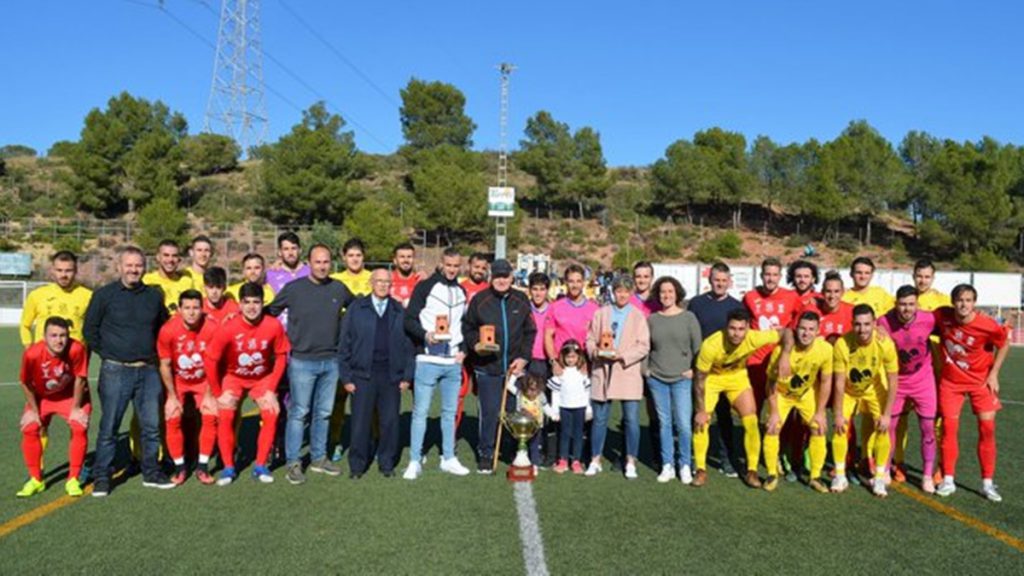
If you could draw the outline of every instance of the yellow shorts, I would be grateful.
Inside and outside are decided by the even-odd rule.
[[[814,415],[817,409],[817,403],[816,394],[812,391],[808,391],[799,398],[794,398],[781,394],[776,393],[776,401],[778,408],[780,424],[784,424],[791,411],[796,409],[805,425],[811,426]],[[770,416],[770,408],[768,402],[765,402],[762,420],[765,424]]]
[[[718,401],[720,394],[725,393],[730,404],[734,404],[739,395],[747,390],[751,390],[749,380],[745,378],[720,378],[710,374],[705,381],[705,409],[709,412],[713,412],[714,408]]]
[[[876,386],[867,391],[861,396],[852,396],[848,394],[844,394],[843,405],[843,413],[844,419],[849,420],[855,412],[862,415],[869,415],[872,419],[876,420],[882,416],[882,407],[887,391],[883,386]]]

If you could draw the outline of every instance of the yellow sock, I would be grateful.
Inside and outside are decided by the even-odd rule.
[[[769,476],[776,476],[778,469],[778,461],[780,441],[778,435],[765,434],[763,441],[764,460]]]
[[[132,459],[139,463],[142,459],[141,425],[137,415],[133,413],[130,425],[129,443]]]
[[[873,437],[875,465],[876,470],[874,475],[879,476],[878,471],[884,471],[891,451],[891,445],[888,433],[874,432],[872,435]]]
[[[907,428],[908,414],[904,414],[900,419],[896,431],[896,445],[892,449],[894,450],[893,455],[894,464],[902,465],[905,461],[905,451],[908,440]]]
[[[838,474],[845,474],[848,447],[847,434],[845,433],[834,432],[832,440],[832,450],[835,469]]]
[[[744,445],[746,454],[748,471],[757,471],[759,465],[761,446],[760,430],[758,424],[758,419],[756,415],[749,415],[741,418],[743,429],[744,427]],[[777,471],[777,466],[775,470],[769,469],[769,473]]]
[[[826,444],[824,435],[811,435],[809,442],[810,464],[810,473],[812,479],[820,478],[826,457]],[[765,451],[767,460],[767,441]]]
[[[697,470],[706,470],[706,457],[710,442],[708,428],[707,424],[702,431],[695,431],[693,434],[693,453],[695,465]]]

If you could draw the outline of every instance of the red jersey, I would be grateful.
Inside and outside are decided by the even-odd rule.
[[[207,356],[210,384],[218,387],[223,376],[228,375],[247,380],[258,380],[276,375],[278,380],[286,367],[286,356],[290,350],[290,343],[280,322],[274,317],[264,314],[256,325],[251,325],[241,314],[230,320],[217,330],[208,349]]]
[[[22,357],[20,380],[35,392],[37,396],[49,398],[72,396],[75,377],[88,377],[88,355],[83,345],[75,339],[69,339],[67,352],[60,356],[54,356],[47,347],[45,341],[36,342],[25,350]]]
[[[814,304],[816,299],[820,299],[822,295],[812,289],[802,294],[798,293],[794,289],[794,293],[797,297],[799,302],[799,308],[801,311],[807,307]]]
[[[210,303],[208,299],[204,298],[203,303],[203,311],[207,318],[213,321],[214,324],[221,325],[225,323],[227,316],[240,314],[240,308],[237,302],[232,298],[225,294],[221,301],[221,307],[215,307]]]
[[[185,324],[180,315],[176,315],[163,325],[158,335],[157,346],[158,357],[162,360],[170,360],[176,386],[191,386],[206,383],[207,377],[205,362],[206,351],[219,326],[215,321],[203,318],[198,330],[190,330]]]
[[[935,311],[936,319],[940,334],[943,363],[942,382],[968,387],[976,387],[984,384],[994,363],[994,352],[1007,344],[1007,330],[990,317],[981,313],[977,313],[975,319],[963,325],[958,321],[952,308],[944,307]]]
[[[473,282],[470,278],[465,278],[459,283],[466,293],[467,304],[472,299],[474,295],[484,290],[489,287],[489,282],[485,281],[478,283]]]
[[[403,277],[396,268],[392,273],[392,284],[390,290],[390,296],[399,301],[403,306],[407,306],[415,287],[421,279],[419,274],[414,272],[409,277]]]
[[[779,287],[773,294],[766,295],[761,292],[760,288],[749,291],[744,295],[743,303],[752,316],[752,328],[756,330],[769,330],[791,326],[801,308],[797,294],[791,290]],[[761,364],[767,360],[775,345],[769,345],[759,349],[749,357],[747,364],[752,365]]]
[[[808,306],[803,308],[794,320],[792,327],[795,328],[800,316],[805,312],[812,311],[820,315],[819,335],[832,343],[839,337],[852,330],[852,317],[853,305],[841,301],[835,311],[828,313],[824,312],[825,306],[823,299],[819,297]]]

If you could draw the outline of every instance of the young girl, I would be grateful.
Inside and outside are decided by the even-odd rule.
[[[544,378],[535,374],[529,374],[524,378],[516,379],[509,383],[509,391],[516,396],[516,411],[527,413],[536,420],[538,425],[537,432],[530,440],[528,445],[529,451],[529,457],[536,473],[541,462],[540,446],[545,415],[551,416],[551,411],[544,393],[545,383]]]
[[[591,385],[582,348],[576,340],[569,339],[563,345],[559,353],[560,363],[564,368],[561,375],[552,377],[547,384],[552,391],[552,419],[561,423],[559,438],[559,459],[553,470],[560,475],[570,469],[570,444],[572,448],[571,457],[571,468],[574,474],[583,474],[584,470],[581,461],[583,442],[584,421],[592,418],[590,403],[590,389]]]

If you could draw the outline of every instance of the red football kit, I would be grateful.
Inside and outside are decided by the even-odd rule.
[[[20,381],[35,394],[40,424],[33,422],[22,426],[22,449],[24,461],[31,476],[37,480],[42,480],[42,452],[41,431],[48,426],[54,415],[58,415],[67,422],[71,431],[71,439],[69,447],[69,478],[77,478],[86,456],[88,422],[71,421],[70,417],[74,402],[74,384],[77,377],[87,378],[88,374],[88,354],[82,343],[69,338],[67,351],[59,356],[53,355],[47,347],[45,341],[36,342],[24,351],[22,358]],[[84,396],[82,410],[87,418],[91,411],[91,406]],[[27,404],[23,415],[29,410]]]
[[[794,291],[780,287],[770,294],[764,294],[760,287],[749,291],[744,295],[743,302],[752,317],[752,330],[770,330],[790,326],[800,309],[799,298]],[[767,383],[767,367],[769,358],[776,345],[767,345],[754,352],[747,360],[748,374],[753,389],[758,412],[765,397],[765,390]]]
[[[831,312],[825,312],[826,305],[821,297],[811,300],[811,304],[803,308],[794,320],[792,327],[795,328],[800,316],[805,312],[815,312],[820,316],[819,335],[824,338],[831,344],[842,335],[852,330],[852,317],[853,305],[845,302],[840,302],[838,308]]]
[[[209,387],[205,359],[207,350],[218,328],[217,322],[204,317],[195,330],[189,329],[179,314],[166,321],[159,333],[157,343],[158,358],[162,361],[169,361],[174,379],[174,388],[177,399],[184,411],[187,400],[191,398],[195,406],[200,409],[202,420],[199,439],[199,454],[201,463],[209,460],[216,442],[217,424],[217,413],[203,407],[203,399]],[[184,436],[182,430],[182,413],[166,420],[166,436],[169,454],[176,464],[184,463]]]
[[[392,273],[391,277],[392,283],[389,295],[399,301],[403,306],[407,306],[410,299],[416,286],[421,279],[420,275],[414,272],[410,276],[406,277],[402,276],[396,268]]]
[[[203,311],[206,317],[218,325],[223,325],[227,319],[228,316],[240,314],[240,309],[238,303],[231,297],[225,295],[220,302],[220,306],[216,307],[211,304],[208,299],[203,299]]]
[[[945,307],[934,311],[940,336],[943,365],[939,388],[939,405],[944,424],[944,432],[942,438],[942,465],[945,476],[954,476],[958,453],[958,425],[964,397],[969,396],[974,414],[997,411],[1002,407],[998,397],[985,383],[993,367],[995,352],[1007,345],[1007,330],[989,316],[979,313],[969,323],[960,323],[953,308]],[[978,454],[983,479],[991,479],[994,474],[996,458],[995,420],[979,420]]]
[[[230,320],[216,332],[207,353],[208,379],[212,390],[219,398],[218,444],[225,467],[234,467],[235,432],[234,421],[238,403],[246,391],[256,402],[269,401],[276,403],[276,389],[286,367],[290,344],[282,326],[276,318],[264,314],[256,324],[251,324],[241,315]],[[279,409],[261,405],[260,409],[262,424],[258,438],[256,465],[265,466],[273,446]]]

